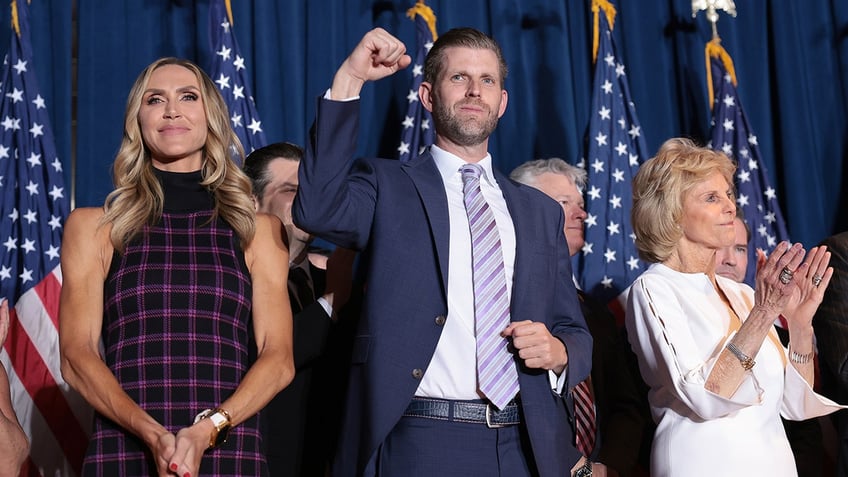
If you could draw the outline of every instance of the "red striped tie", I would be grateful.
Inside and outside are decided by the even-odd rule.
[[[573,396],[574,394],[576,434],[576,444],[579,451],[585,456],[590,456],[595,446],[596,426],[596,416],[591,384],[591,376],[575,386]]]

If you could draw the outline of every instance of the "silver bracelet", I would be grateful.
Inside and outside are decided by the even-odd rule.
[[[791,349],[790,345],[790,351],[789,355],[790,360],[794,363],[801,364],[805,364],[810,362],[814,359],[815,352],[814,350],[807,354],[800,354]]]
[[[755,361],[750,357],[744,353],[733,343],[729,342],[725,347],[732,353],[733,353],[740,362],[743,368],[747,371],[753,368]]]

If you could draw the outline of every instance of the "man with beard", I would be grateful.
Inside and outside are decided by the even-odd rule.
[[[497,42],[477,30],[462,28],[447,32],[434,43],[426,60],[419,96],[423,106],[433,113],[436,143],[417,158],[405,163],[394,160],[364,159],[348,164],[355,154],[360,90],[366,81],[376,81],[410,65],[404,44],[380,28],[367,33],[337,71],[331,87],[320,101],[306,156],[299,171],[300,187],[292,210],[296,225],[342,247],[363,250],[367,270],[364,308],[354,342],[344,420],[333,476],[465,476],[470,475],[569,476],[579,459],[570,425],[571,389],[589,374],[592,345],[573,285],[562,208],[534,188],[516,184],[493,168],[487,140],[506,108],[508,96],[503,84],[508,70]]]

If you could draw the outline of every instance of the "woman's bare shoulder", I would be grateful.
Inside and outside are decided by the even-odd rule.
[[[63,240],[65,247],[71,243],[78,243],[84,246],[91,246],[101,242],[109,240],[109,232],[112,227],[100,223],[104,213],[103,207],[84,207],[74,209],[69,215],[65,225]]]
[[[70,213],[66,222],[66,227],[85,227],[91,225],[96,225],[104,215],[104,211],[102,207],[81,207],[75,209]]]

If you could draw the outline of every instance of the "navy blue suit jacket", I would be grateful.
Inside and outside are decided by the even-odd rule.
[[[365,251],[367,273],[364,308],[354,341],[344,421],[333,471],[334,477],[371,474],[377,449],[401,417],[414,394],[434,352],[448,312],[446,295],[449,248],[449,226],[448,205],[443,182],[429,152],[408,163],[384,159],[363,159],[351,164],[357,144],[359,101],[339,102],[320,99],[315,123],[299,173],[299,190],[292,210],[296,225],[340,246]],[[501,188],[513,220],[517,241],[511,303],[511,320],[545,322],[552,334],[564,342],[569,356],[566,388],[568,392],[590,373],[592,341],[583,319],[573,282],[568,250],[563,231],[563,214],[559,205],[531,187],[521,186],[496,171],[496,180]],[[573,434],[565,399],[551,389],[547,370],[527,369],[518,358],[521,403],[536,465],[541,476],[563,477],[580,456],[573,446]]]

